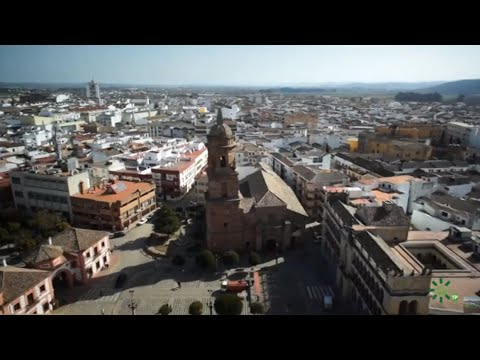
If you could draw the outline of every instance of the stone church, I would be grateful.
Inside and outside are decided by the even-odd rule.
[[[208,189],[206,197],[207,244],[210,249],[218,251],[234,250],[239,251],[285,250],[302,244],[305,225],[309,219],[307,214],[291,188],[266,164],[259,164],[253,172],[241,179],[236,169],[234,148],[236,147],[232,131],[228,125],[224,124],[221,111],[218,111],[217,120],[207,136],[208,160]]]

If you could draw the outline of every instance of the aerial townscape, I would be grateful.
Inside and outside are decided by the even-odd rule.
[[[473,80],[389,82],[382,81],[297,83],[279,78],[280,85],[196,85],[148,85],[103,81],[101,72],[77,82],[9,80],[0,69],[0,170],[0,314],[7,315],[470,315],[480,314],[480,80]],[[0,45],[0,56],[12,49]]]

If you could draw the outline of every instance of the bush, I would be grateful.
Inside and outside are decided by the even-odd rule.
[[[198,265],[204,269],[212,269],[214,268],[216,264],[216,260],[214,255],[213,254],[210,250],[204,250],[198,254],[196,258],[196,261]]]
[[[185,263],[185,258],[180,255],[175,255],[172,260],[172,264],[178,266],[183,266]]]
[[[165,304],[161,306],[158,312],[159,314],[164,315],[168,315],[172,312],[172,308],[169,304]]]
[[[187,248],[187,252],[192,253],[199,252],[201,249],[201,244],[197,243]]]
[[[251,266],[254,266],[260,264],[262,260],[261,259],[260,255],[257,253],[252,251],[250,254],[249,258],[249,262]]]
[[[175,233],[181,226],[181,222],[179,216],[171,209],[164,205],[157,213],[158,214],[154,224],[156,232],[171,234]]]
[[[258,302],[254,302],[250,307],[250,310],[252,314],[263,314],[265,313],[265,309],[263,304]]]
[[[240,315],[242,311],[243,307],[243,303],[241,299],[235,294],[223,294],[217,298],[214,304],[215,311],[220,315]]]
[[[202,315],[203,309],[203,305],[201,302],[198,301],[192,302],[189,307],[189,314],[192,315]]]
[[[234,251],[228,251],[223,254],[223,263],[227,266],[231,266],[235,265],[239,263],[239,255]]]

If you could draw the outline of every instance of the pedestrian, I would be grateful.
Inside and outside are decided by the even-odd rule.
[[[179,281],[177,281],[178,287],[180,290],[181,286],[181,282]]]
[[[105,310],[103,307],[101,313],[102,311],[102,315],[105,315]]]

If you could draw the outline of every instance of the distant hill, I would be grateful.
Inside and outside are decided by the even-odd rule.
[[[468,80],[463,80],[448,82],[438,85],[431,87],[418,90],[425,93],[430,93],[437,92],[443,95],[457,95],[461,94],[466,95],[473,95],[480,94],[480,79],[472,79]]]
[[[294,93],[306,93],[335,92],[362,93],[367,92],[378,93],[382,93],[398,91],[410,91],[438,85],[445,83],[441,81],[435,82],[404,83],[400,82],[380,83],[331,83],[309,84],[296,84],[296,86],[284,87],[271,87],[263,91],[267,92]]]
[[[344,90],[345,89],[361,90],[378,91],[384,91],[407,90],[414,90],[421,89],[438,85],[444,83],[443,81],[436,81],[434,82],[419,82],[415,83],[403,82],[372,83],[353,83],[334,85],[335,88]]]

